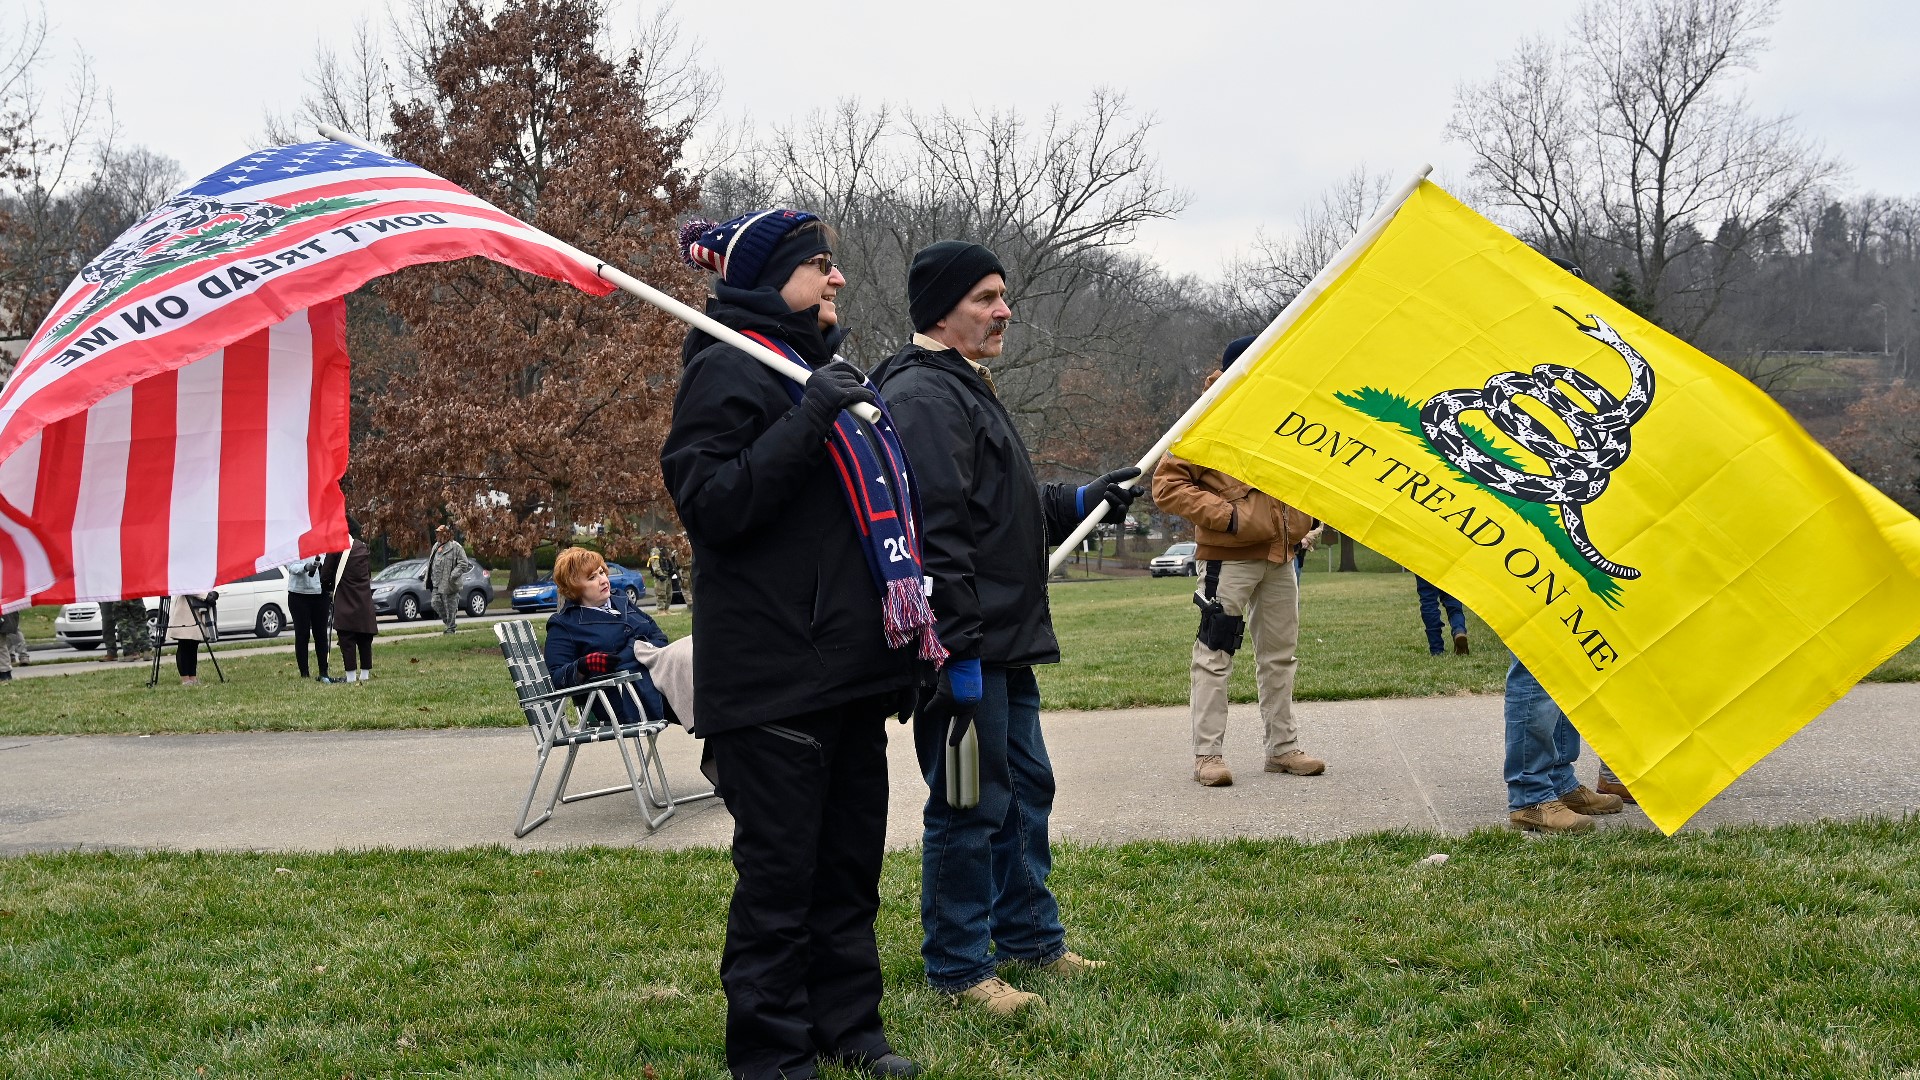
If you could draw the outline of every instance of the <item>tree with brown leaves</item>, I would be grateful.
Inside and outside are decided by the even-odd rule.
[[[603,299],[481,259],[410,268],[382,280],[375,289],[402,330],[393,348],[379,348],[362,371],[382,388],[367,413],[370,430],[353,466],[351,498],[377,527],[400,541],[419,543],[442,514],[465,530],[474,548],[513,555],[513,583],[531,579],[536,546],[571,541],[577,526],[601,525],[614,543],[650,532],[670,509],[658,470],[658,453],[671,413],[683,327],[623,294]],[[492,13],[467,0],[444,7],[445,20],[415,51],[420,92],[394,106],[391,150],[547,231],[692,302],[698,285],[679,263],[675,226],[695,205],[696,188],[679,164],[689,125],[662,125],[644,97],[646,59],[636,51],[615,59],[600,51],[602,6],[589,0],[511,0]]]

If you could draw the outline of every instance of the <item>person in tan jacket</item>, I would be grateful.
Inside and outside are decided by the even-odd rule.
[[[1229,680],[1235,653],[1247,628],[1252,632],[1260,713],[1265,727],[1265,771],[1305,776],[1324,773],[1326,763],[1300,750],[1291,706],[1299,625],[1296,555],[1309,547],[1317,533],[1311,517],[1227,474],[1167,455],[1154,471],[1152,495],[1158,509],[1186,518],[1195,526],[1200,585],[1195,601],[1202,609],[1201,628],[1192,650],[1191,709],[1196,781],[1204,786],[1230,786],[1233,777],[1224,759]],[[1228,344],[1221,362],[1225,371],[1254,339],[1246,336]]]

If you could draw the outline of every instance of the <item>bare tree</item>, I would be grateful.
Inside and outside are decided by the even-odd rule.
[[[1261,230],[1256,232],[1251,250],[1231,257],[1223,271],[1217,304],[1229,321],[1246,332],[1257,331],[1273,319],[1351,239],[1391,193],[1391,180],[1386,174],[1372,173],[1363,164],[1323,192],[1316,203],[1301,212],[1294,230],[1277,235]]]
[[[1592,111],[1580,105],[1568,70],[1566,50],[1541,37],[1523,42],[1514,55],[1500,64],[1492,81],[1459,87],[1448,136],[1467,145],[1475,160],[1473,175],[1487,204],[1516,216],[1526,232],[1549,249],[1583,266],[1593,261],[1591,246],[1598,210],[1582,133]]]
[[[44,15],[26,22],[12,36],[0,30],[0,339],[24,340],[82,266],[140,216],[165,199],[181,179],[177,164],[143,148],[117,146],[110,99],[100,88],[84,53],[65,92],[54,98],[37,81],[49,41]]]
[[[1629,277],[1624,284],[1645,312],[1686,337],[1695,334],[1712,318],[1756,238],[1841,168],[1795,132],[1788,118],[1755,116],[1734,82],[1754,65],[1778,0],[1588,0],[1575,19],[1567,43],[1528,42],[1485,83],[1460,87],[1448,132],[1471,150],[1481,197],[1541,246],[1581,262],[1604,287],[1616,267]]]
[[[395,98],[394,74],[385,41],[364,16],[355,21],[344,60],[330,45],[322,44],[316,50],[313,68],[305,75],[309,90],[291,114],[267,113],[263,144],[284,145],[314,140],[319,124],[330,124],[382,144],[391,132],[390,116]]]
[[[1155,315],[1143,296],[1157,285],[1158,270],[1125,249],[1140,223],[1177,214],[1186,197],[1168,183],[1149,147],[1152,118],[1136,116],[1120,95],[1102,91],[1077,113],[1055,108],[1036,120],[1012,110],[897,114],[886,104],[868,107],[853,99],[782,128],[703,181],[704,204],[714,215],[729,215],[762,203],[785,202],[817,211],[841,232],[835,255],[846,267],[850,284],[840,297],[847,324],[855,328],[843,351],[870,365],[890,354],[911,332],[904,279],[913,252],[937,239],[964,238],[991,246],[1007,267],[1018,325],[994,371],[1002,399],[1032,433],[1059,399],[1063,372],[1093,359],[1107,366],[1138,355]]]

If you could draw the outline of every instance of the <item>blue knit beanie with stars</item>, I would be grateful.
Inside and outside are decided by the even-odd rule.
[[[749,290],[766,284],[778,288],[803,260],[830,251],[825,231],[817,226],[802,236],[795,235],[803,226],[820,220],[808,211],[776,208],[751,212],[719,224],[697,219],[688,222],[679,232],[682,257],[691,265],[716,275],[724,285]]]

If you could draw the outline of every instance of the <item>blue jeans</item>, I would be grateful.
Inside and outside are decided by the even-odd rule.
[[[1441,610],[1444,605],[1451,633],[1457,635],[1466,633],[1467,627],[1464,609],[1458,600],[1416,575],[1416,585],[1420,601],[1420,609],[1429,644],[1430,652],[1435,655],[1446,653],[1446,640],[1443,636]]]
[[[1517,810],[1559,797],[1579,785],[1573,766],[1579,755],[1581,739],[1570,721],[1533,676],[1516,658],[1508,673],[1505,692],[1506,753],[1504,774],[1509,790],[1509,809]]]
[[[980,801],[973,809],[952,809],[945,800],[946,725],[915,722],[916,749],[930,792],[924,811],[922,904],[923,956],[929,985],[941,992],[957,992],[993,976],[997,964],[1013,960],[1048,964],[1066,952],[1057,902],[1045,884],[1052,866],[1047,827],[1056,787],[1039,724],[1039,690],[1031,667],[983,667],[983,692],[975,722],[980,744]]]

